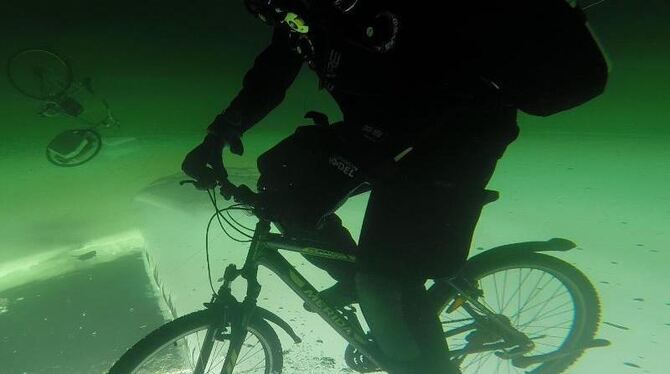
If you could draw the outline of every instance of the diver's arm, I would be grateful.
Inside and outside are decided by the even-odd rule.
[[[208,129],[210,133],[220,133],[224,127],[232,126],[237,127],[239,134],[243,133],[261,120],[284,100],[286,91],[294,81],[301,68],[303,59],[290,48],[287,33],[280,30],[275,30],[271,44],[257,57],[253,66],[246,74],[243,80],[243,86],[241,90],[228,107]]]

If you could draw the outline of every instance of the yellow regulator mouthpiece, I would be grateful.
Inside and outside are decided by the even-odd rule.
[[[301,34],[305,34],[309,32],[309,27],[304,20],[294,13],[288,12],[285,17],[284,22],[293,30]]]

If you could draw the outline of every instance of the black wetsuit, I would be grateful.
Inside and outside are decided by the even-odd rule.
[[[334,37],[315,41],[316,54],[309,64],[319,76],[321,86],[329,91],[342,110],[344,121],[328,126],[304,126],[259,158],[259,189],[276,210],[287,233],[307,232],[323,240],[329,240],[345,251],[356,251],[359,261],[356,269],[321,260],[309,259],[342,282],[357,280],[362,309],[381,347],[390,355],[398,358],[398,368],[390,373],[447,373],[448,364],[436,358],[447,350],[436,317],[422,314],[424,279],[448,275],[458,269],[466,260],[474,228],[483,205],[484,189],[505,149],[517,136],[516,109],[505,104],[495,88],[467,69],[457,58],[440,57],[449,50],[422,54],[426,41],[416,41],[408,31],[393,51],[383,54],[373,52]],[[258,56],[253,67],[245,76],[243,88],[224,114],[239,121],[245,131],[280,104],[305,61],[294,49],[287,29],[278,27],[269,46]],[[371,183],[371,193],[358,246],[333,212],[360,184]],[[409,345],[408,339],[414,339],[418,352],[402,357]],[[353,277],[357,271],[364,276]]]

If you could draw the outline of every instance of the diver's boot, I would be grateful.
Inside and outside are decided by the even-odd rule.
[[[335,309],[338,309],[352,304],[357,302],[357,296],[355,288],[355,283],[347,281],[343,282],[339,281],[334,285],[320,292],[319,295],[328,305]],[[312,312],[317,312],[311,306],[306,303],[302,304],[306,310]]]

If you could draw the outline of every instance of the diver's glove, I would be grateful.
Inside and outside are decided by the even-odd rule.
[[[196,180],[196,187],[200,189],[212,189],[218,184],[226,183],[228,175],[223,163],[222,155],[223,149],[227,144],[230,148],[232,153],[240,155],[244,152],[241,140],[241,134],[240,127],[228,119],[226,115],[220,114],[208,128],[208,133],[201,144],[188,153],[182,163],[182,170],[188,175]]]
[[[219,183],[225,180],[228,175],[223,163],[222,154],[225,143],[219,138],[212,134],[208,134],[200,144],[188,153],[182,163],[182,170],[188,175],[197,181],[195,185],[198,189],[212,189]]]

